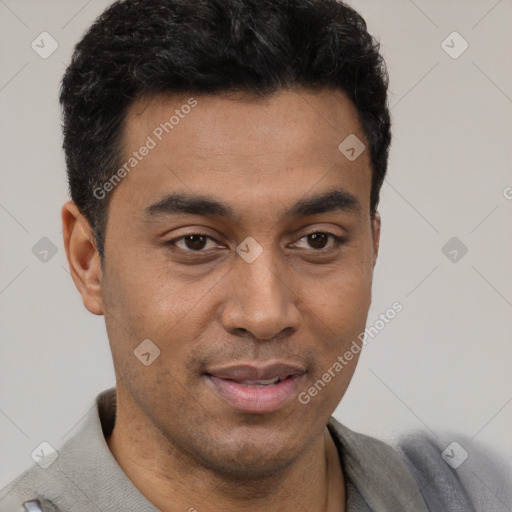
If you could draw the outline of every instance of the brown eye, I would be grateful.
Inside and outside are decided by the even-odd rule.
[[[300,248],[307,249],[312,249],[318,251],[323,250],[327,250],[332,249],[340,245],[344,242],[343,238],[327,232],[315,232],[304,236],[300,238],[300,240],[293,245]],[[307,245],[302,247],[300,246],[301,242],[306,242]],[[329,239],[334,240],[329,246]]]
[[[329,235],[328,235],[324,233],[314,233],[307,236],[310,246],[316,249],[323,249],[327,243],[328,241]]]
[[[206,243],[206,237],[205,237],[201,235],[190,235],[185,237],[184,238],[184,242],[187,248],[194,250],[199,250],[203,249]]]
[[[196,233],[198,234],[192,234],[186,235],[179,237],[167,242],[167,245],[175,246],[184,251],[189,252],[205,252],[205,248],[206,249],[217,247],[216,241],[209,236],[202,234]],[[212,246],[208,247],[208,242],[212,242]]]

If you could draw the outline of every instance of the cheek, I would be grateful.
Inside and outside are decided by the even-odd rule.
[[[316,338],[315,363],[306,388],[302,395],[302,403],[311,401],[310,406],[327,410],[334,410],[344,395],[354,374],[361,351],[361,342],[359,336],[364,332],[371,295],[371,280],[365,272],[358,275],[351,273],[350,277],[342,276],[331,280],[323,295],[316,299],[314,313],[311,317],[314,324],[310,327]]]
[[[148,259],[130,263],[128,259],[122,262],[111,271],[109,281],[110,294],[110,306],[121,314],[124,319],[131,324],[131,329],[135,332],[145,331],[144,335],[148,337],[152,334],[156,336],[170,329],[184,318],[198,300],[204,293],[204,283],[177,279],[175,274],[170,267],[166,268],[156,262],[152,263]]]
[[[365,260],[361,265],[355,264],[333,272],[329,279],[323,280],[323,286],[310,296],[308,304],[312,313],[309,315],[312,323],[309,328],[316,339],[318,349],[316,353],[315,379],[319,378],[330,369],[336,376],[330,389],[342,390],[346,388],[355,369],[360,351],[360,341],[359,337],[364,330],[371,301],[371,268]],[[325,379],[330,379],[328,374]]]
[[[327,326],[332,326],[331,329],[338,333],[349,332],[353,329],[363,327],[371,301],[371,288],[372,276],[371,267],[365,260],[360,263],[334,269],[327,279],[323,280],[322,287],[315,293],[311,294],[310,302],[314,305],[315,312],[325,321]]]
[[[161,373],[163,369],[169,369],[175,379],[183,380],[185,363],[194,347],[198,348],[202,333],[206,332],[210,311],[212,293],[219,289],[217,285],[222,279],[222,275],[213,275],[200,279],[178,279],[170,264],[166,267],[151,264],[147,261],[138,263],[139,272],[131,272],[129,266],[123,263],[110,271],[108,283],[108,308],[109,314],[105,316],[111,347],[117,367],[120,372],[132,374],[135,378],[139,371],[145,370],[144,379],[148,379],[151,374],[155,380],[160,374],[160,380],[165,380]],[[148,368],[144,368],[134,356],[134,350],[147,338],[161,351],[158,357]]]

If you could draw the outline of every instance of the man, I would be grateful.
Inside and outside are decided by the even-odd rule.
[[[64,122],[64,144],[72,200],[62,207],[64,241],[71,274],[87,310],[104,316],[115,368],[116,388],[101,394],[81,431],[61,448],[57,460],[31,468],[3,491],[1,511],[207,511],[428,511],[427,500],[401,455],[377,440],[350,431],[330,417],[346,391],[356,367],[371,298],[372,275],[380,244],[379,191],[386,173],[390,133],[386,71],[375,40],[367,33],[364,20],[348,6],[333,0],[128,0],[114,4],[96,21],[77,46],[60,91]]]

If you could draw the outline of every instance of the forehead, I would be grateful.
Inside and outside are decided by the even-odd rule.
[[[291,151],[298,153],[310,153],[321,148],[335,150],[345,136],[354,133],[364,138],[356,108],[341,90],[323,89],[315,91],[305,89],[279,90],[270,96],[259,97],[245,93],[227,93],[195,96],[182,94],[162,94],[141,98],[130,105],[127,113],[123,140],[125,148],[136,147],[141,138],[151,134],[161,143],[160,137],[167,139],[173,138],[180,142],[186,139],[187,146],[198,147],[204,152],[214,153],[229,147],[232,154],[240,153],[244,155],[258,150],[257,144],[265,143],[269,152],[276,153]]]
[[[241,206],[251,200],[254,206],[286,202],[309,193],[341,185],[352,195],[363,197],[362,204],[364,209],[371,182],[371,173],[368,151],[364,151],[357,159],[351,161],[340,151],[339,146],[347,137],[357,137],[363,145],[365,140],[356,109],[350,100],[340,91],[329,89],[314,91],[300,89],[279,92],[271,96],[262,98],[240,94],[204,95],[159,95],[138,100],[128,109],[122,141],[122,163],[137,159],[114,195],[130,202],[132,209],[144,208],[166,194],[176,191],[205,196],[230,197],[231,204]]]

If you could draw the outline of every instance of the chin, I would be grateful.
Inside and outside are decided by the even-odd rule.
[[[242,457],[234,457],[220,454],[213,460],[203,460],[204,465],[209,469],[230,479],[242,481],[249,480],[264,480],[276,476],[292,464],[294,460],[289,453],[277,457],[275,453],[269,454],[256,453],[252,454],[246,454]]]
[[[294,463],[300,454],[295,446],[290,446],[290,436],[281,443],[275,439],[260,439],[253,437],[250,441],[232,438],[226,443],[226,439],[211,440],[205,446],[199,447],[199,458],[203,466],[214,472],[236,480],[250,480],[266,479],[278,474]]]

